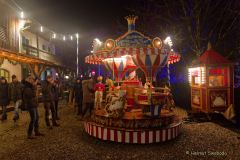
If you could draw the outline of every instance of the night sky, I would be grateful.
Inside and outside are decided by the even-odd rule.
[[[88,48],[88,44],[95,38],[104,39],[111,37],[115,38],[121,35],[115,35],[117,34],[116,30],[118,23],[126,23],[126,27],[127,29],[127,24],[123,18],[130,13],[128,9],[132,5],[133,1],[125,0],[118,1],[114,0],[67,0],[69,1],[63,0],[15,0],[19,5],[25,11],[28,16],[32,17],[38,21],[43,25],[58,33],[66,34],[79,32],[80,36],[81,45],[84,46],[80,49],[83,51],[92,48]]]

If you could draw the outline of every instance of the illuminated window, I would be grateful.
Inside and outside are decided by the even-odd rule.
[[[8,71],[4,69],[0,68],[0,76],[3,77],[4,77],[9,83],[10,77],[9,71]]]
[[[192,85],[201,85],[205,84],[205,68],[203,67],[198,67],[194,68],[190,68],[188,69],[189,73],[188,72],[189,76],[189,83]]]
[[[228,71],[226,67],[225,68],[223,67],[224,68],[220,67],[222,68],[218,67],[211,67],[213,68],[209,68],[209,86],[212,87],[220,87],[227,86],[228,84]]]

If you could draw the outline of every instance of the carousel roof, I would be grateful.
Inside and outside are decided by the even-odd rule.
[[[198,58],[200,64],[209,64],[207,65],[212,64],[227,64],[231,63],[230,61],[214,50],[212,48],[210,43],[208,44],[208,48],[199,58],[199,60]]]
[[[158,37],[152,39],[139,32],[135,30],[135,22],[138,17],[132,15],[125,18],[128,22],[128,31],[124,34],[115,40],[111,39],[107,39],[104,43],[94,42],[93,45],[93,54],[90,55],[85,58],[85,62],[88,63],[93,64],[97,64],[101,63],[103,59],[110,58],[116,58],[128,55],[132,56],[138,54],[142,55],[144,54],[148,55],[169,54],[169,63],[173,63],[179,61],[180,59],[180,55],[175,52],[171,52],[167,51],[169,50],[168,46],[163,44],[162,40]]]

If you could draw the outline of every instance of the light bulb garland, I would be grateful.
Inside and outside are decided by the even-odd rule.
[[[56,32],[49,29],[50,28],[45,27],[42,25],[36,20],[32,18],[29,18],[35,22],[34,24],[38,24],[36,25],[39,26],[39,31],[42,33],[49,33],[50,35],[49,37],[53,39],[59,39],[64,41],[71,40],[71,41],[75,39],[77,40],[79,38],[79,34],[78,33],[72,34],[70,34],[64,35],[60,33],[56,33]],[[26,20],[27,18],[24,12],[21,10],[22,11],[18,12],[19,14],[18,16],[20,20]]]

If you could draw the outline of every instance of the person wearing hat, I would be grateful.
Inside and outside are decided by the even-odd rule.
[[[77,111],[77,115],[79,115],[83,116],[83,112],[81,111],[83,111],[82,106],[83,94],[82,83],[81,78],[77,78],[76,81],[75,85],[74,86],[73,93],[75,98],[75,102],[78,109]]]
[[[33,129],[35,133],[35,136],[44,136],[44,134],[40,133],[39,130],[39,119],[37,99],[36,92],[36,86],[34,82],[34,78],[32,76],[28,76],[24,82],[23,95],[23,100],[25,107],[29,113],[30,117],[30,121],[27,133],[28,137],[28,139],[34,139],[33,134],[32,136]]]
[[[7,105],[9,105],[10,99],[9,90],[9,86],[6,79],[3,77],[1,77],[0,80],[0,105],[2,108],[2,117],[1,119],[2,121],[7,120]]]
[[[21,105],[22,101],[22,85],[18,80],[16,75],[12,75],[12,81],[9,86],[10,86],[10,89],[11,101],[15,102],[14,103],[14,115],[13,120],[16,122],[19,118],[19,106]]]

